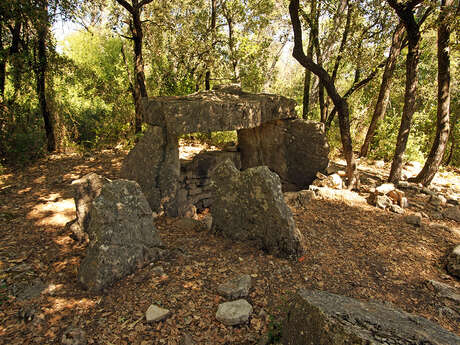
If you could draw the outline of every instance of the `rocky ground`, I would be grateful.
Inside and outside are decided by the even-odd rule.
[[[373,185],[377,186],[383,182],[390,167],[382,164],[361,163],[363,187],[360,195],[355,193],[356,198],[324,198],[311,201],[306,206],[292,209],[297,225],[306,238],[306,254],[294,262],[270,256],[247,243],[233,243],[199,227],[193,222],[169,218],[158,218],[156,225],[170,253],[160,261],[143,268],[98,296],[82,290],[75,277],[86,246],[75,242],[65,224],[75,217],[71,181],[92,171],[110,178],[117,178],[125,151],[105,151],[92,155],[54,155],[22,170],[6,171],[0,178],[0,344],[76,344],[81,330],[89,344],[188,344],[191,339],[197,344],[256,344],[264,333],[276,335],[279,322],[293,293],[300,288],[319,289],[360,299],[383,301],[409,312],[423,316],[460,335],[459,300],[460,281],[448,275],[445,268],[447,254],[460,240],[460,224],[443,216],[445,206],[430,202],[432,196],[420,190],[405,190],[409,205],[402,215],[380,209],[365,202]],[[237,326],[226,326],[216,319],[217,306],[226,300],[218,294],[218,286],[229,279],[244,274],[251,276],[252,286],[247,299],[254,309],[248,323]],[[444,172],[434,181],[435,193],[447,196],[460,192],[460,176],[458,172]],[[172,314],[164,321],[147,323],[144,314],[152,304],[168,309]],[[408,224],[405,217],[418,211],[422,216],[422,226]],[[183,150],[184,155],[199,151],[201,147],[194,145]],[[454,292],[446,293],[438,283],[450,285]],[[415,173],[418,166],[406,170],[408,175]]]

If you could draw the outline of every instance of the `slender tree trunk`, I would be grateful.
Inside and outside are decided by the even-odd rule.
[[[349,111],[347,102],[339,95],[331,78],[327,72],[321,65],[315,63],[304,54],[302,43],[302,32],[301,23],[299,17],[299,0],[290,0],[289,10],[294,34],[294,42],[293,57],[306,68],[312,71],[320,79],[337,109],[339,115],[339,119],[342,144],[345,158],[347,162],[347,166],[348,188],[350,189],[356,186],[357,182],[357,169],[353,154],[349,118]]]
[[[418,175],[410,181],[430,185],[441,164],[449,136],[450,125],[449,120],[450,113],[449,109],[450,103],[450,64],[449,47],[450,29],[447,20],[448,12],[451,8],[453,4],[453,0],[441,0],[441,11],[439,15],[437,51],[438,63],[438,94],[437,99],[438,103],[437,108],[437,127],[435,139],[432,147],[424,166]]]
[[[46,98],[46,75],[48,67],[47,54],[47,38],[49,30],[48,8],[48,4],[47,0],[41,0],[40,3],[42,14],[42,16],[39,20],[37,31],[37,55],[36,78],[36,86],[40,110],[44,120],[45,129],[47,140],[47,148],[48,152],[52,152],[56,150],[56,138],[53,124],[51,114],[49,110]]]
[[[406,78],[404,102],[403,112],[399,131],[397,139],[395,151],[389,176],[389,182],[397,183],[401,177],[403,159],[403,155],[406,149],[407,144],[410,131],[412,118],[415,110],[415,104],[417,88],[417,75],[419,59],[419,49],[420,37],[419,26],[416,21],[414,15],[413,8],[423,0],[414,0],[403,5],[394,0],[388,0],[390,6],[394,8],[404,25],[406,29],[408,40],[408,52],[406,60]]]
[[[132,0],[132,4],[130,4],[125,0],[115,0],[121,5],[131,14],[130,30],[131,30],[134,47],[134,93],[133,91],[135,108],[135,134],[140,133],[142,130],[143,114],[142,99],[148,96],[145,84],[144,64],[142,52],[143,38],[143,32],[141,19],[140,19],[143,6],[153,1],[154,0],[143,0],[139,2],[139,0]]]
[[[132,27],[133,29],[134,55],[134,71],[135,81],[134,85],[135,105],[135,111],[136,115],[135,120],[135,134],[140,133],[142,130],[143,113],[142,108],[142,98],[146,97],[148,96],[145,84],[145,79],[143,57],[142,53],[143,35],[142,24],[140,18],[140,8],[133,12],[133,23]]]
[[[19,18],[16,18],[14,25],[10,27],[11,35],[11,45],[9,49],[9,57],[12,67],[12,71],[13,91],[14,89],[12,100],[16,99],[20,93],[21,87],[21,79],[23,67],[19,54],[20,48],[19,49],[20,41],[20,36],[22,24]]]
[[[384,116],[388,105],[393,74],[396,67],[397,58],[400,54],[403,45],[405,30],[404,26],[400,21],[393,35],[392,42],[389,55],[386,61],[385,68],[382,78],[380,89],[377,101],[375,106],[373,115],[364,141],[360,151],[360,157],[365,157],[368,155],[370,144],[374,136],[378,124]]]
[[[308,118],[309,107],[310,97],[311,74],[311,71],[307,69],[305,69],[304,89],[303,98],[303,118],[306,119]],[[310,59],[312,59],[313,53],[313,49],[312,34],[310,30],[310,36],[308,48],[307,55]]]
[[[348,0],[346,0],[347,12],[346,22],[344,30],[342,34],[342,38],[337,57],[334,66],[332,74],[332,82],[335,83],[338,71],[343,55],[347,41],[350,28],[352,12],[352,8],[349,4]]]
[[[215,39],[216,33],[215,34],[216,28],[216,0],[211,0],[211,28],[210,26],[211,32],[211,45],[214,46]],[[211,57],[205,76],[205,88],[206,90],[210,90],[211,86],[210,79],[211,81],[211,68],[213,65],[213,58]],[[212,50],[211,53],[212,55]]]
[[[5,83],[6,77],[6,58],[5,54],[3,54],[0,59],[0,102],[3,102],[4,100]],[[4,52],[3,39],[3,28],[1,24],[0,26],[0,51]]]
[[[459,113],[456,113],[453,119],[450,135],[451,146],[449,155],[444,164],[446,165],[446,166],[451,164],[453,157],[453,153],[455,152],[456,148],[456,141],[455,137],[456,133],[456,124],[458,120],[459,116]]]

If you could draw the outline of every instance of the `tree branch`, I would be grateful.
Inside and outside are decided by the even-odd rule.
[[[119,4],[125,8],[126,10],[132,14],[134,14],[135,10],[132,5],[130,5],[127,1],[123,0],[116,0]]]

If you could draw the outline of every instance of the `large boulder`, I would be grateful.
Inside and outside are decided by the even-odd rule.
[[[298,119],[278,120],[266,123],[256,128],[238,130],[238,146],[241,153],[242,169],[265,165],[280,176],[284,191],[293,191],[305,189],[315,180],[317,172],[325,171],[329,162],[328,156],[329,148],[325,134],[324,125],[320,123]]]
[[[111,181],[95,173],[89,173],[81,178],[73,181],[72,185],[74,188],[74,198],[76,209],[76,218],[70,226],[70,228],[77,240],[87,239],[87,229],[90,221],[89,212],[93,201],[99,194],[104,184],[105,184]]]
[[[229,238],[240,241],[251,241],[258,247],[276,255],[287,257],[296,257],[302,254],[302,235],[296,227],[291,211],[285,202],[281,189],[280,178],[266,167],[259,167],[248,169],[243,172],[238,171],[231,161],[227,160],[215,168],[211,175],[213,182],[213,202],[211,206],[211,211],[213,218],[213,230]]]
[[[156,213],[166,212],[170,216],[177,216],[176,195],[180,172],[180,166],[178,146],[178,140],[176,136],[166,132],[165,128],[149,126],[143,137],[139,141],[135,147],[124,160],[121,170],[121,177],[138,182],[149,203],[152,210]]]
[[[142,266],[158,257],[161,251],[161,241],[153,223],[152,212],[146,199],[137,183],[133,181],[123,180],[116,180],[105,184],[102,188],[99,195],[93,202],[90,211],[90,221],[87,229],[90,241],[86,256],[81,263],[78,275],[79,281],[89,290],[98,292]]]
[[[310,290],[300,290],[293,298],[282,328],[282,345],[303,345],[307,344],[322,345],[345,345],[349,344],[364,345],[385,345],[389,344],[408,345],[430,344],[435,345],[460,345],[460,337],[447,331],[438,325],[424,318],[376,303],[366,303],[350,298],[322,291]]]

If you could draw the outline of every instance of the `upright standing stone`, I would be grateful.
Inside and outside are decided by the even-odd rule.
[[[295,191],[305,189],[315,180],[317,172],[325,171],[329,162],[328,156],[329,148],[325,134],[324,125],[320,123],[298,119],[278,120],[263,124],[259,127],[238,130],[238,144],[241,154],[242,169],[258,166],[267,166],[279,175],[283,184],[283,191]]]
[[[177,216],[176,195],[180,172],[180,166],[177,136],[167,132],[166,128],[149,126],[144,135],[133,149],[124,160],[121,170],[121,176],[126,179],[133,180],[139,183],[149,203],[152,210],[158,214],[164,210],[168,215]]]
[[[285,202],[281,189],[280,178],[266,167],[259,167],[248,169],[243,172],[238,171],[232,162],[227,160],[216,167],[211,176],[214,183],[213,194],[213,203],[211,207],[211,213],[213,217],[213,229],[229,238],[240,241],[251,241],[258,247],[276,255],[287,257],[298,257],[303,253],[302,243],[302,235],[296,227],[291,211]]]
[[[93,201],[99,194],[104,184],[105,184],[111,181],[95,173],[89,173],[81,178],[73,181],[72,185],[74,188],[74,199],[76,207],[76,219],[70,227],[77,239],[80,240],[87,238],[87,229],[90,221],[89,212]]]
[[[82,260],[78,274],[80,282],[91,291],[98,292],[120,279],[131,273],[136,269],[158,258],[162,244],[153,223],[152,212],[137,182],[124,180],[116,180],[103,185],[100,194],[94,201],[90,210],[90,222],[88,228],[90,242],[86,257]]]

